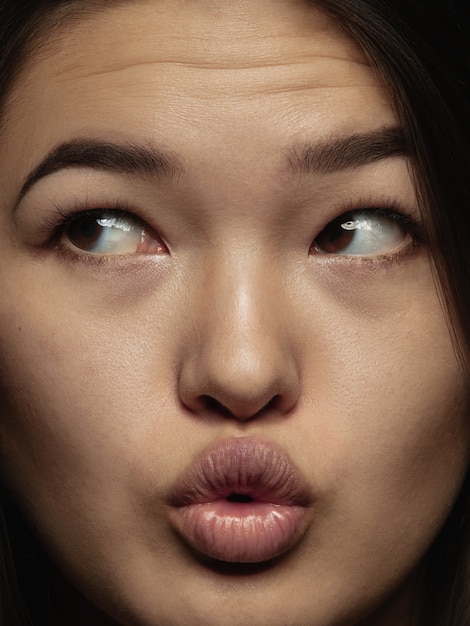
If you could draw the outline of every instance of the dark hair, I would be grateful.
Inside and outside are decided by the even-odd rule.
[[[465,6],[468,0],[311,0],[312,4],[335,17],[360,44],[388,86],[397,115],[402,125],[411,159],[419,201],[424,216],[436,280],[442,302],[448,313],[449,326],[464,375],[469,376],[470,332],[470,247],[467,240],[470,227],[470,32]],[[422,621],[427,626],[470,626],[470,486],[467,478],[452,512],[426,557],[427,576]],[[67,21],[112,4],[106,0],[0,0],[0,105],[4,104],[24,63],[55,32],[59,33]],[[15,564],[24,563],[23,538],[15,536],[11,555],[8,539],[22,516],[9,510],[7,521],[0,524],[0,549],[3,565],[0,570],[1,625],[14,626],[43,623],[40,611],[28,593],[28,577],[20,572],[20,582],[16,583]],[[21,600],[26,598],[27,607],[23,609]]]
[[[470,382],[470,247],[468,241],[470,230],[470,26],[464,5],[469,0],[314,0],[316,4],[338,19],[362,46],[388,86],[396,112],[404,132],[413,168],[421,212],[424,217],[437,284],[445,309],[456,352],[466,377]],[[427,555],[427,579],[421,619],[426,626],[470,626],[470,474],[468,474],[451,514]]]

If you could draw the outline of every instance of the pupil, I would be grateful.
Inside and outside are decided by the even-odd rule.
[[[99,239],[103,231],[103,227],[99,225],[98,220],[91,218],[87,218],[78,220],[70,225],[67,233],[70,241],[79,248],[85,249],[96,243]]]
[[[93,238],[98,234],[101,229],[98,225],[97,220],[86,219],[80,222],[77,226],[77,230],[80,236],[86,239]]]
[[[345,217],[343,216],[329,224],[319,235],[316,240],[316,245],[321,252],[334,254],[340,252],[349,245],[355,236],[355,231],[342,228],[342,226],[345,222]]]
[[[330,227],[327,228],[326,235],[332,243],[335,243],[345,235],[345,231],[342,227],[340,223],[336,223]]]

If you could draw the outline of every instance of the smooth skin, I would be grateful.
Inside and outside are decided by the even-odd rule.
[[[420,221],[407,158],[400,155],[332,172],[296,167],[303,147],[397,125],[386,89],[358,46],[331,20],[301,0],[259,0],[255,2],[139,0],[119,3],[62,27],[31,57],[15,83],[0,140],[0,217],[1,455],[3,472],[57,562],[82,593],[124,626],[353,626],[403,626],[411,614],[411,600],[419,596],[419,564],[454,503],[468,464],[468,396],[437,295],[426,245],[413,230],[381,215],[386,236],[377,250],[361,240],[353,252],[318,250],[323,228],[350,209],[392,207],[412,220]],[[210,562],[190,550],[169,522],[167,497],[172,484],[204,447],[225,438],[250,436],[273,442],[289,453],[315,495],[307,530],[293,550],[271,563],[240,568]],[[162,150],[174,171],[163,173],[69,166],[40,177],[17,202],[25,179],[57,145],[79,138]],[[59,229],[64,213],[115,207],[135,213],[145,236],[137,248],[124,227],[111,229],[118,242],[91,250],[77,225]],[[71,623],[76,608],[65,609],[62,623]]]

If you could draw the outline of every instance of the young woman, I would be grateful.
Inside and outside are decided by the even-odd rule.
[[[1,184],[0,223],[0,454],[3,489],[3,564],[1,590],[3,624],[162,626],[204,625],[387,626],[464,626],[470,623],[468,587],[468,527],[469,397],[467,357],[469,328],[469,88],[465,24],[459,5],[445,2],[338,0],[258,0],[250,2],[150,0],[0,1]]]

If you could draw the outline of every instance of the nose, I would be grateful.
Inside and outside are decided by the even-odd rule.
[[[288,316],[286,300],[282,293],[281,281],[266,277],[266,272],[254,272],[252,267],[248,270],[241,268],[237,272],[232,265],[226,273],[222,270],[214,271],[197,298],[196,313],[189,337],[186,342],[179,379],[179,390],[180,398],[186,408],[197,414],[215,414],[244,422],[266,413],[288,414],[298,401],[300,383],[294,348],[290,337],[291,321]]]

